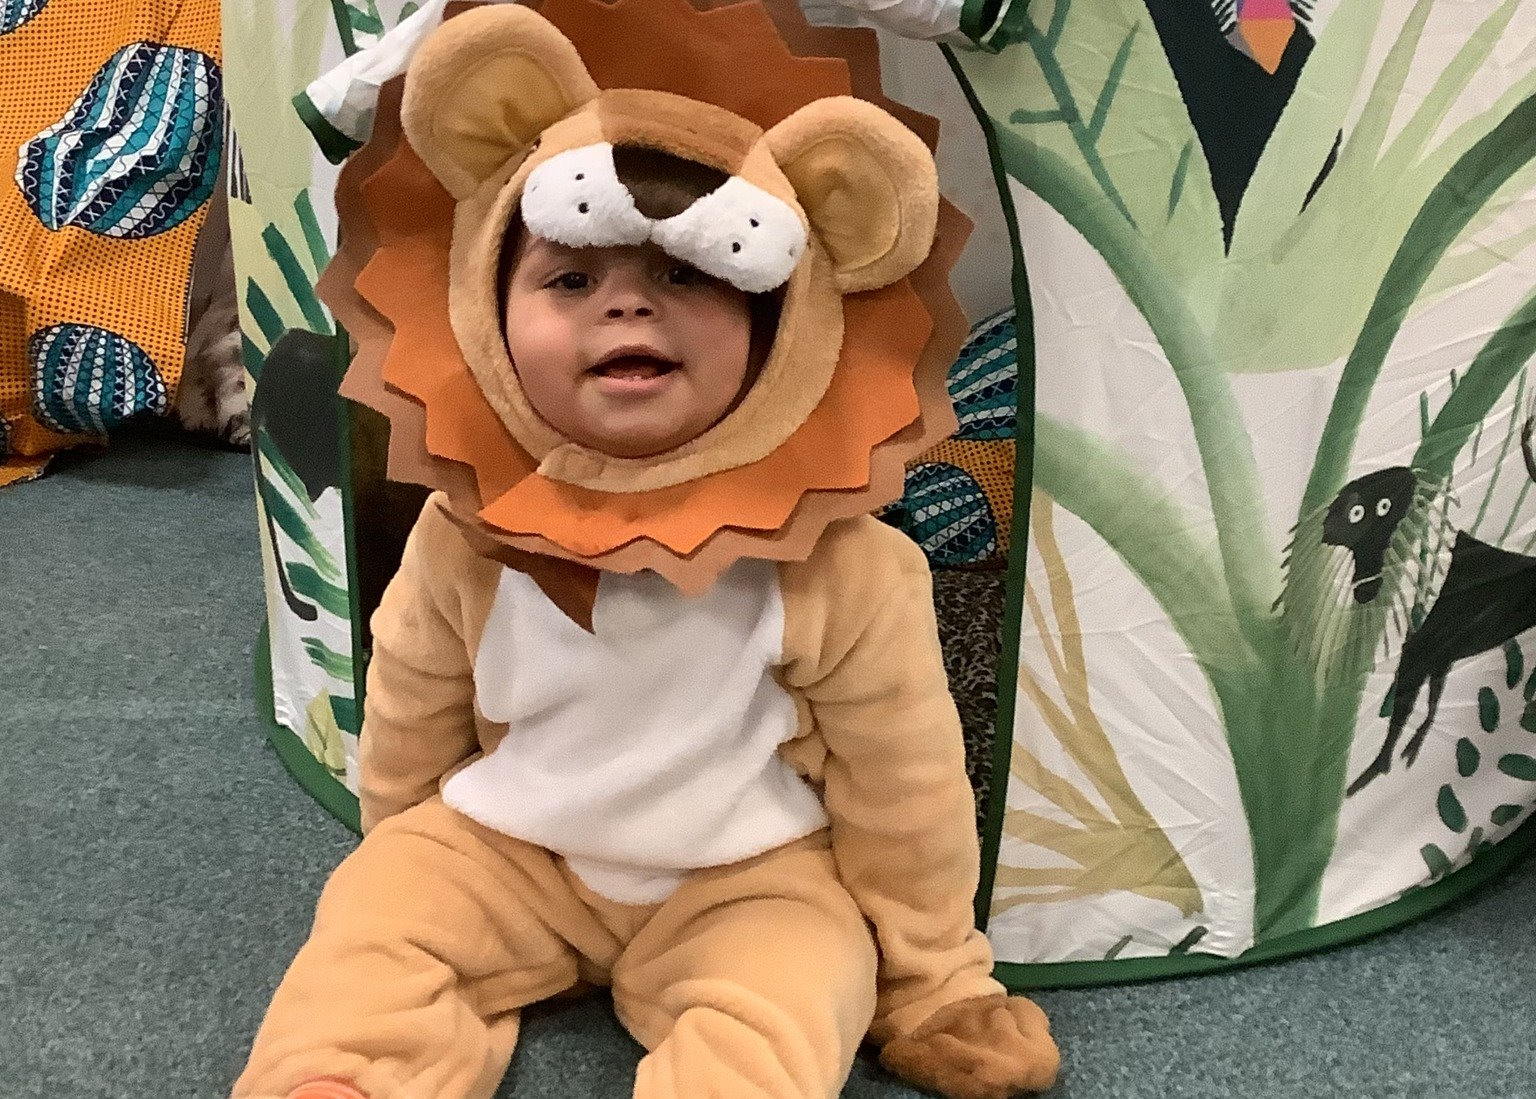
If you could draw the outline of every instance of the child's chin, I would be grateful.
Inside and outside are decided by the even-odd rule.
[[[592,449],[612,457],[624,459],[641,459],[654,457],[676,448],[689,440],[690,436],[683,433],[638,432],[605,432],[592,435],[586,445]]]

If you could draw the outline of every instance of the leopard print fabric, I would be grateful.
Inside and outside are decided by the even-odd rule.
[[[966,741],[967,769],[976,800],[978,831],[984,818],[991,778],[991,756],[994,744],[997,694],[997,671],[1002,645],[1002,624],[1007,574],[997,571],[934,570],[934,598],[949,687],[957,705]]]

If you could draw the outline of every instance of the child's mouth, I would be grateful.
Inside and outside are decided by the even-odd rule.
[[[680,369],[680,363],[646,352],[624,352],[611,355],[587,371],[591,376],[608,381],[626,389],[643,389],[652,386]]]
[[[677,364],[666,360],[645,356],[621,356],[598,365],[592,369],[598,376],[636,379],[657,377],[671,372],[676,369]]]

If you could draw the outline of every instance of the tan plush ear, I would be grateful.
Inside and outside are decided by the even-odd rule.
[[[839,288],[844,294],[885,286],[909,274],[926,258],[934,239],[939,199],[936,168],[930,151],[914,133],[888,113],[867,102],[848,96],[813,101],[772,128],[764,137],[777,163],[790,181],[815,233],[832,256]]]
[[[595,97],[599,92],[572,43],[545,18],[519,4],[497,4],[475,9],[445,21],[419,48],[408,69],[402,108],[402,125],[412,147],[456,200],[465,198],[515,156],[527,150],[545,129]]]

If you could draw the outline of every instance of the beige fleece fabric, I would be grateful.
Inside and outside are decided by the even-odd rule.
[[[312,935],[275,997],[235,1096],[280,1096],[309,1078],[349,1079],[373,1099],[468,1099],[492,1094],[511,1056],[519,1008],[583,981],[612,982],[620,1018],[652,1053],[641,1066],[636,1096],[811,1099],[838,1095],[865,1032],[882,1044],[914,1032],[939,1011],[999,997],[989,945],[971,921],[980,861],[960,727],[942,666],[926,561],[915,543],[870,516],[833,524],[808,560],[779,566],[785,613],[783,682],[803,720],[783,754],[822,791],[831,828],[738,865],[696,872],[661,906],[622,906],[591,893],[553,853],[485,829],[440,803],[439,785],[506,734],[475,712],[472,667],[502,567],[475,554],[434,495],[409,539],[401,569],[376,613],[361,766],[365,840],[326,887]],[[794,941],[794,952],[763,948]]]
[[[875,948],[863,916],[839,882],[825,831],[734,866],[696,872],[662,905],[626,906],[595,895],[552,853],[485,828],[433,798],[380,823],[334,873],[322,896],[311,936],[283,980],[233,1095],[239,1099],[285,1095],[316,1077],[344,1078],[371,1099],[489,1099],[510,1063],[522,1007],[585,982],[611,984],[616,1010],[627,1028],[649,1051],[637,1070],[635,1098],[835,1099],[874,1011]],[[794,944],[793,949],[763,950],[764,942]]]

